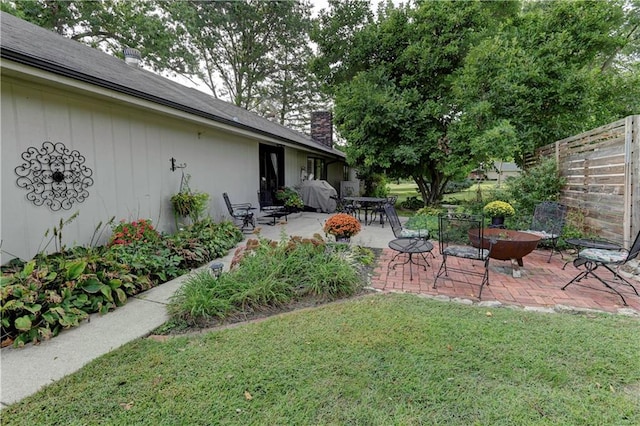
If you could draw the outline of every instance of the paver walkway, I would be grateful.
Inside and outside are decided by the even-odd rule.
[[[593,278],[584,279],[579,283],[572,284],[564,291],[560,289],[581,271],[570,263],[562,270],[566,260],[557,255],[552,256],[551,263],[547,263],[549,251],[537,250],[524,258],[524,265],[521,269],[521,278],[512,277],[510,261],[490,260],[489,285],[484,287],[481,301],[497,301],[505,304],[526,307],[542,307],[551,308],[559,305],[580,308],[587,308],[616,313],[623,309],[635,311],[640,314],[640,297],[636,295],[631,287],[621,284],[613,286],[625,296],[628,306],[624,306],[620,297]],[[435,276],[442,261],[436,247],[433,251],[435,258],[427,256],[430,267],[424,268],[413,264],[413,280],[410,280],[409,266],[398,264],[396,268],[388,269],[389,263],[396,252],[389,249],[384,249],[372,279],[372,287],[387,291],[399,291],[474,300],[476,302],[482,277],[449,272],[450,279],[443,277],[438,279],[437,289],[433,288]],[[482,272],[483,263],[450,257],[446,264],[460,268],[472,268]],[[601,268],[596,272],[603,278],[612,276],[609,272]],[[632,281],[636,288],[640,290],[640,282]],[[402,261],[402,255],[398,258]]]

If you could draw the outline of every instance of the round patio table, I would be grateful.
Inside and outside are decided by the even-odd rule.
[[[411,264],[421,265],[413,260],[413,255],[417,254],[421,255],[425,262],[424,270],[427,271],[425,266],[430,266],[424,254],[431,251],[434,247],[432,243],[424,239],[418,238],[409,239],[407,238],[401,238],[399,239],[395,239],[389,242],[388,245],[391,249],[398,252],[391,260],[388,267],[388,270],[394,261],[400,254],[404,253],[408,254],[408,259],[401,265],[409,264],[410,272],[410,280],[412,280],[412,271]],[[393,264],[393,270],[397,265],[398,264]]]

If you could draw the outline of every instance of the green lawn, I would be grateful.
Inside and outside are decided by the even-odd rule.
[[[411,196],[419,196],[417,189],[417,185],[414,183],[405,182],[398,184],[388,184],[389,190],[389,195],[397,195],[398,197],[397,205]],[[451,203],[456,201],[466,201],[474,199],[477,196],[478,184],[473,184],[470,188],[456,193],[446,194],[443,198],[443,203]],[[480,186],[480,190],[483,191],[483,195],[496,188],[496,182],[484,182],[479,184]]]
[[[264,321],[187,337],[175,337],[163,342],[142,338],[88,364],[80,371],[46,387],[37,394],[2,411],[2,424],[129,425],[235,424],[240,425],[342,425],[346,424],[381,425],[524,425],[640,425],[640,323],[637,318],[600,314],[578,315],[533,313],[509,309],[473,307],[398,294],[369,296],[304,311],[276,316]]]

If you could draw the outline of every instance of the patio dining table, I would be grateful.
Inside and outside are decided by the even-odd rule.
[[[357,197],[351,196],[342,198],[345,200],[360,204],[360,208],[364,210],[365,213],[364,218],[364,223],[365,225],[373,223],[375,210],[379,208],[387,201],[387,198],[358,196]],[[381,214],[380,219],[380,223],[384,225],[384,219]],[[371,220],[368,222],[369,211],[371,211]]]

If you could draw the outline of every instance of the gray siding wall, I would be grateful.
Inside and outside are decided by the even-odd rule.
[[[69,246],[88,243],[97,224],[114,216],[119,220],[151,219],[160,231],[172,232],[175,227],[169,197],[180,189],[181,171],[170,171],[170,157],[188,165],[184,172],[191,175],[190,188],[210,194],[210,215],[216,219],[228,217],[222,197],[222,192],[229,192],[232,202],[251,202],[257,205],[258,161],[258,141],[220,131],[214,128],[173,118],[122,103],[89,97],[16,79],[2,77],[1,182],[2,195],[1,214],[2,264],[16,256],[29,260],[38,251],[46,231],[78,211],[79,217],[63,230],[63,242]],[[93,170],[94,185],[88,188],[90,196],[82,203],[77,203],[69,210],[52,211],[46,206],[37,206],[26,199],[27,190],[17,187],[15,168],[23,163],[21,154],[30,147],[40,148],[45,141],[60,142],[72,150],[77,150],[86,158],[85,165]],[[292,156],[294,169],[286,173],[293,178],[299,168],[296,156]]]

